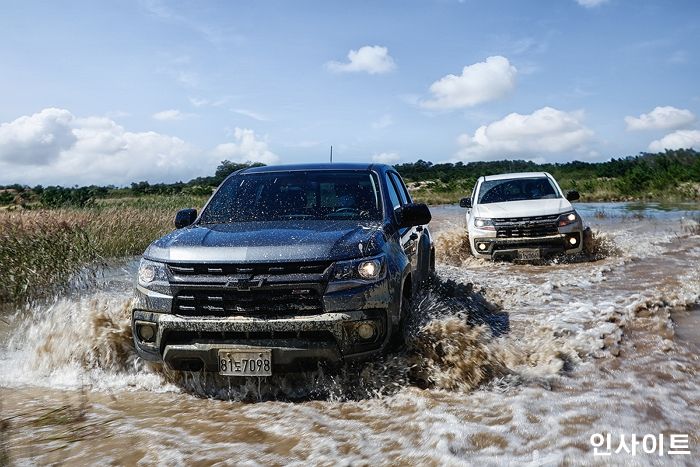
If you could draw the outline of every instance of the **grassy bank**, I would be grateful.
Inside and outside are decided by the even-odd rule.
[[[43,209],[32,210],[0,211],[0,269],[2,273],[0,284],[0,302],[15,302],[49,293],[57,286],[65,284],[75,272],[87,265],[100,263],[108,259],[141,254],[150,242],[172,229],[174,213],[183,207],[201,207],[205,201],[203,197],[180,196],[162,197],[153,196],[133,199],[108,200],[83,209],[72,208],[51,210]]]

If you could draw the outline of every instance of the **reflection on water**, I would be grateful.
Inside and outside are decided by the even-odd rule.
[[[592,433],[687,433],[696,450],[700,421],[696,409],[700,400],[698,352],[700,276],[700,238],[683,231],[680,218],[697,216],[698,205],[671,209],[648,205],[641,211],[624,204],[580,203],[575,206],[601,236],[616,246],[596,261],[540,265],[520,265],[477,261],[459,248],[464,211],[454,207],[435,208],[432,229],[443,232],[438,248],[449,249],[450,259],[438,265],[438,277],[416,300],[410,323],[411,334],[406,348],[364,367],[333,374],[321,372],[256,380],[170,372],[138,360],[133,351],[128,324],[130,291],[134,260],[106,270],[97,290],[83,288],[48,305],[37,305],[8,316],[0,352],[0,455],[17,462],[48,463],[180,464],[249,461],[262,464],[316,463],[407,464],[484,463],[585,464],[596,462],[588,441]],[[608,457],[612,463],[690,462],[686,459],[638,457]],[[634,219],[621,213],[643,212]],[[613,214],[595,216],[601,209]]]

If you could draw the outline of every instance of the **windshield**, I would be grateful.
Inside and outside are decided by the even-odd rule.
[[[481,185],[479,193],[478,203],[484,204],[514,201],[544,199],[553,199],[561,197],[557,190],[548,177],[534,177],[530,178],[525,178],[492,180],[484,181]]]
[[[376,175],[368,171],[325,171],[278,172],[251,174],[244,174],[232,177],[217,191],[201,216],[201,223],[224,223],[253,221],[302,220],[324,220],[328,219],[349,220],[382,220],[381,201]]]

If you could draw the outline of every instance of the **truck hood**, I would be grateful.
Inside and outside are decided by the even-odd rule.
[[[529,217],[558,214],[573,210],[571,203],[567,200],[563,198],[547,199],[532,200],[514,201],[498,203],[478,204],[473,214],[475,217],[496,218]]]
[[[253,222],[246,222],[227,224],[196,225],[174,231],[151,244],[144,253],[144,257],[157,261],[198,262],[279,262],[338,260],[372,255],[378,253],[381,242],[385,241],[381,224],[368,222],[359,225],[357,221],[302,221]]]

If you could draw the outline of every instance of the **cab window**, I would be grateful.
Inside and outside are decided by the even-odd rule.
[[[389,176],[395,186],[401,201],[402,206],[411,202],[410,197],[405,186],[399,176],[395,173],[391,172]]]

